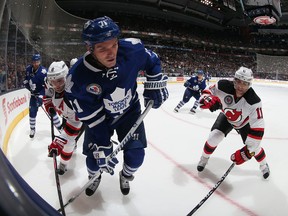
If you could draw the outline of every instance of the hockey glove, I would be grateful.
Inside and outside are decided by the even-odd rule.
[[[54,152],[57,156],[61,154],[62,151],[65,144],[67,144],[67,140],[61,137],[57,136],[55,136],[54,140],[52,142],[48,147],[48,157],[53,157]]]
[[[147,80],[148,81],[144,82],[144,90],[143,94],[144,98],[144,103],[145,107],[146,107],[149,101],[152,100],[154,101],[153,108],[157,109],[158,108],[160,107],[162,103],[168,99],[169,95],[167,88],[166,89],[168,77],[165,75],[159,80],[158,80],[155,78],[154,78],[147,76]],[[156,77],[161,77],[161,74],[158,74],[160,75]]]
[[[245,162],[251,159],[254,154],[256,153],[250,153],[249,150],[248,151],[246,144],[244,147],[239,150],[238,150],[233,154],[231,156],[231,160],[237,164],[235,165],[240,165]]]
[[[96,163],[97,163],[101,171],[103,171],[111,174],[112,176],[114,173],[114,169],[116,165],[118,162],[117,158],[113,157],[111,160],[109,156],[111,154],[113,149],[113,145],[111,143],[111,145],[107,147],[101,146],[103,147],[98,147],[98,149],[97,150],[93,152],[94,158],[96,159]]]
[[[55,108],[51,106],[52,107],[49,107],[48,111],[50,116],[52,116],[52,117],[56,115],[57,114]]]
[[[188,87],[192,85],[191,84],[189,81],[187,81],[184,83],[184,87]]]
[[[204,96],[200,98],[199,102],[200,104],[200,108],[204,109],[208,109],[212,112],[216,111],[217,110],[222,108],[222,105],[220,100],[217,96],[209,95],[204,95]]]

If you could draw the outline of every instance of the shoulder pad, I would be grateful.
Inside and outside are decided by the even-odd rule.
[[[144,46],[141,40],[137,38],[126,38],[124,39],[120,39],[119,42],[119,47],[126,50],[131,50],[129,49],[135,50],[140,49],[144,49]]]
[[[247,92],[245,93],[243,97],[244,97],[248,104],[252,105],[257,103],[261,102],[261,100],[257,94],[255,92],[253,88],[249,88]]]
[[[233,81],[222,79],[224,80],[219,80],[217,84],[218,85],[218,89],[228,94],[234,94],[235,92]]]

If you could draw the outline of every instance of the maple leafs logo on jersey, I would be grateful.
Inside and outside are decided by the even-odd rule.
[[[107,99],[103,99],[105,107],[108,110],[112,113],[117,113],[122,114],[124,111],[129,105],[132,98],[131,89],[128,90],[126,94],[125,93],[125,88],[121,88],[117,87],[114,92],[110,95],[111,99],[112,100]]]
[[[46,74],[47,73],[46,69],[43,68],[41,71],[42,74]]]
[[[73,88],[74,82],[72,80],[72,75],[71,74],[69,75],[68,76],[66,80],[65,87],[65,91],[69,93],[73,93],[71,91],[72,86]]]
[[[242,120],[242,110],[238,111],[235,109],[231,109],[227,108],[224,110],[225,116],[226,116],[228,120],[235,122],[238,122]]]

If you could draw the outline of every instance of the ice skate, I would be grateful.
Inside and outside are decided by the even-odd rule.
[[[260,169],[263,175],[263,178],[266,179],[268,178],[270,174],[270,170],[268,165],[266,162],[264,165],[260,165]]]
[[[120,189],[123,195],[125,195],[129,194],[130,190],[129,180],[130,181],[131,181],[135,178],[133,177],[135,176],[125,177],[122,172],[121,170],[119,173]]]
[[[64,164],[60,162],[58,169],[56,170],[59,175],[63,175],[67,170],[67,165]]]
[[[30,135],[29,133],[30,138],[33,138],[35,134],[35,129],[31,129],[30,131]]]
[[[196,112],[194,108],[191,108],[190,111],[190,113],[194,115]]]
[[[101,175],[97,178],[96,178],[90,186],[86,188],[85,192],[87,196],[92,196],[94,194],[98,187],[101,181]],[[93,177],[89,176],[89,180],[90,179]]]
[[[209,156],[208,158],[203,156],[202,155],[198,164],[197,169],[199,172],[202,172],[204,169],[209,159]]]

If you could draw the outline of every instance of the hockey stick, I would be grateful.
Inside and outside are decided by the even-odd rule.
[[[108,160],[110,160],[118,154],[124,146],[131,138],[136,130],[142,122],[145,117],[152,107],[154,103],[154,101],[152,100],[150,100],[147,105],[145,109],[134,124],[130,130],[126,135],[124,138],[114,151],[109,155]],[[98,173],[93,176],[80,190],[78,193],[73,196],[65,203],[64,208],[74,201],[81,193],[97,179],[100,175],[99,171]],[[57,210],[60,211],[60,209]]]
[[[85,130],[85,126],[83,123],[78,134],[76,138],[75,139],[76,144],[77,143],[79,139]]]
[[[45,114],[46,114],[50,121],[52,121],[53,124],[53,119],[52,115],[49,115],[47,111],[44,109],[42,105],[41,106],[41,107]],[[55,127],[58,131],[60,134],[60,130],[55,126]],[[54,137],[54,132],[53,135]],[[54,127],[54,124],[53,125]],[[53,131],[54,131],[54,130],[53,129]]]
[[[66,216],[65,210],[64,208],[62,196],[60,184],[59,176],[57,172],[57,164],[56,153],[57,152],[53,151],[53,156],[54,170],[56,183],[58,195],[60,206],[61,211],[63,216]],[[54,133],[54,129],[53,118],[51,114],[50,118],[51,126],[51,133],[52,141],[53,141],[55,136]]]
[[[225,179],[235,165],[235,163],[232,163],[231,165],[221,178],[216,184],[210,191],[198,204],[198,205],[193,208],[192,211],[191,211],[186,215],[189,216],[190,216],[194,214],[202,205],[215,191],[221,184]]]

